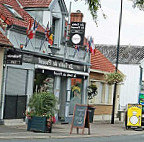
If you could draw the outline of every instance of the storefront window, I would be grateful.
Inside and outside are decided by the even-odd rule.
[[[45,92],[54,93],[54,80],[53,76],[49,76],[48,74],[38,73],[35,74],[34,87],[34,92]]]
[[[81,100],[82,96],[81,98],[82,93],[81,95],[82,89],[82,79],[80,79],[72,78],[71,81],[71,90],[70,99],[69,114],[72,115],[73,113],[74,108],[75,104],[81,104]]]

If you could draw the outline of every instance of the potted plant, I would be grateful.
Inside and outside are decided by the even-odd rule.
[[[34,93],[30,99],[28,104],[29,108],[30,111],[27,112],[28,122],[28,128],[26,129],[30,130],[46,132],[47,131],[51,132],[52,128],[52,124],[54,116],[54,115],[56,112],[56,103],[57,101],[55,95],[52,93],[44,92],[40,92],[38,93]]]
[[[111,72],[113,73],[105,74],[105,79],[108,84],[112,85],[113,84],[122,82],[124,79],[124,75],[118,72]]]
[[[91,84],[91,85],[87,87],[88,95],[88,100],[92,100],[94,97],[95,96],[98,94],[97,87],[95,84]],[[95,108],[94,106],[88,104],[88,108],[89,118],[89,122],[92,123],[93,121],[94,112]]]
[[[97,95],[97,86],[93,84],[92,83],[89,87],[88,85],[87,91],[88,89],[88,98],[89,100],[93,99],[93,97]]]

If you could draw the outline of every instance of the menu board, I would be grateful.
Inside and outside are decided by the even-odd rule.
[[[76,104],[74,109],[73,118],[71,126],[71,128],[70,135],[72,133],[72,129],[75,128],[77,128],[77,134],[78,132],[79,127],[81,129],[83,129],[82,132],[82,134],[84,134],[84,130],[85,127],[89,129],[88,133],[90,134],[89,120],[88,111],[88,106],[86,105]]]

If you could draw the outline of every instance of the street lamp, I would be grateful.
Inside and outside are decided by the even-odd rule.
[[[117,50],[116,63],[115,71],[117,72],[118,70],[119,54],[120,40],[120,34],[121,28],[122,14],[122,10],[123,0],[121,0],[120,16],[119,19],[119,26],[118,37]],[[111,124],[114,124],[114,120],[115,108],[116,94],[117,90],[116,91],[117,87],[117,83],[115,83],[114,86],[113,100],[112,116],[111,120]]]

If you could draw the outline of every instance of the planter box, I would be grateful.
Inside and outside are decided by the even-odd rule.
[[[46,117],[42,117],[34,116],[30,119],[28,119],[27,130],[30,131],[35,131],[46,132],[48,132],[46,131],[51,132],[51,128],[52,126],[51,124],[48,128],[47,123],[47,118]]]

